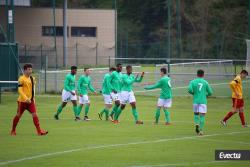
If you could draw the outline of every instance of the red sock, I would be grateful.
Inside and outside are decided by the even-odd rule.
[[[20,118],[17,116],[15,116],[13,120],[12,131],[15,131],[16,129],[16,127],[18,123]]]
[[[33,115],[33,122],[36,127],[38,133],[39,132],[41,131],[38,117],[37,116],[36,114],[34,117]]]
[[[233,114],[234,116],[234,113],[230,111],[231,112],[227,112],[229,113],[224,117],[223,121],[226,122]]]
[[[246,125],[245,124],[244,112],[239,112],[239,116],[241,120],[242,125]]]

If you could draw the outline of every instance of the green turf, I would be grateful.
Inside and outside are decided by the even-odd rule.
[[[121,116],[121,123],[117,125],[104,121],[98,120],[97,114],[103,107],[101,96],[91,96],[92,105],[90,109],[90,116],[93,120],[89,122],[74,122],[72,108],[70,104],[62,113],[59,121],[53,120],[53,115],[60,101],[60,96],[55,96],[41,95],[37,97],[37,107],[41,125],[45,129],[49,130],[48,136],[39,137],[35,135],[35,130],[30,114],[25,112],[17,128],[17,136],[13,137],[9,135],[13,117],[16,111],[16,99],[17,95],[8,95],[4,94],[0,106],[0,166],[7,162],[6,166],[21,166],[25,167],[30,166],[82,166],[86,167],[101,166],[115,167],[140,166],[228,166],[250,166],[250,161],[214,161],[214,154],[216,149],[239,149],[250,150],[250,129],[241,127],[238,115],[235,115],[229,122],[227,127],[223,127],[219,124],[219,120],[230,110],[231,102],[231,98],[211,98],[208,102],[208,113],[206,118],[205,131],[205,136],[201,137],[197,137],[194,132],[192,105],[192,101],[190,97],[175,98],[171,109],[173,125],[169,126],[164,126],[164,115],[161,111],[160,125],[153,125],[153,118],[157,97],[151,96],[137,96],[138,108],[140,119],[144,120],[144,125],[138,126],[134,124],[132,115],[129,105]],[[246,120],[250,122],[248,111],[250,107],[248,98],[246,101]]]

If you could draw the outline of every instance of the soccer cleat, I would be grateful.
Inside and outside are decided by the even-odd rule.
[[[245,128],[249,127],[246,122],[245,125],[242,125],[243,128]]]
[[[203,136],[204,134],[201,130],[198,134],[199,136]]]
[[[143,121],[138,121],[140,120],[136,121],[136,124],[143,124]]]
[[[199,129],[199,125],[195,125],[195,131],[198,135],[200,131]]]
[[[56,114],[55,113],[54,118],[57,120],[59,120],[59,116]]]
[[[38,136],[43,136],[48,134],[48,131],[42,130],[42,129],[38,132]]]
[[[114,124],[118,124],[120,122],[118,120],[114,120],[112,121]]]
[[[102,116],[99,112],[98,115],[98,116],[100,120],[102,120]]]
[[[91,120],[88,116],[84,116],[83,120],[86,121],[90,121]]]
[[[75,117],[75,121],[80,121],[81,120],[80,117]]]
[[[167,122],[164,124],[167,126],[172,124],[168,122]]]
[[[220,122],[223,126],[227,126],[226,122],[222,120]]]
[[[14,131],[12,130],[10,134],[12,136],[16,136],[16,131]]]

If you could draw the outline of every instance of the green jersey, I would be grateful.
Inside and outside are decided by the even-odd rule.
[[[71,91],[75,90],[75,75],[69,74],[67,74],[65,78],[64,85],[64,89],[67,91]]]
[[[129,91],[129,92],[133,90],[133,83],[136,82],[141,82],[143,78],[144,77],[140,77],[140,78],[134,76],[134,74],[129,74],[131,75],[125,74],[123,74],[122,77],[122,82],[123,84],[121,90],[124,91]]]
[[[166,76],[161,77],[161,78],[156,84],[147,86],[144,88],[147,90],[156,89],[154,88],[159,88],[161,89],[160,98],[163,99],[171,99],[172,97],[171,81],[171,79],[165,75]]]
[[[108,95],[112,92],[113,88],[111,84],[110,83],[111,77],[109,73],[105,74],[104,77],[102,87],[102,94]]]
[[[114,71],[110,74],[111,80],[110,78],[110,82],[112,86],[114,91],[119,92],[121,92],[122,82],[122,78],[121,80],[122,76],[121,72]]]
[[[91,77],[89,76],[83,75],[79,78],[78,83],[78,90],[81,95],[87,95],[88,91],[88,88],[91,92],[95,92],[95,90],[92,85],[91,81]]]
[[[188,92],[193,95],[193,103],[196,104],[207,104],[207,96],[209,96],[213,93],[211,88],[209,84],[205,79],[201,78],[197,78],[195,79],[191,81],[190,81],[188,89]]]

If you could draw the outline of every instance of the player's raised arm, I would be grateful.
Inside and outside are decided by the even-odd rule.
[[[159,88],[161,88],[162,84],[161,80],[159,81],[153,85],[149,85],[145,87],[144,88],[144,89],[149,90]]]
[[[141,82],[143,79],[145,73],[143,72],[142,71],[140,78],[136,77],[135,80],[135,82]]]

